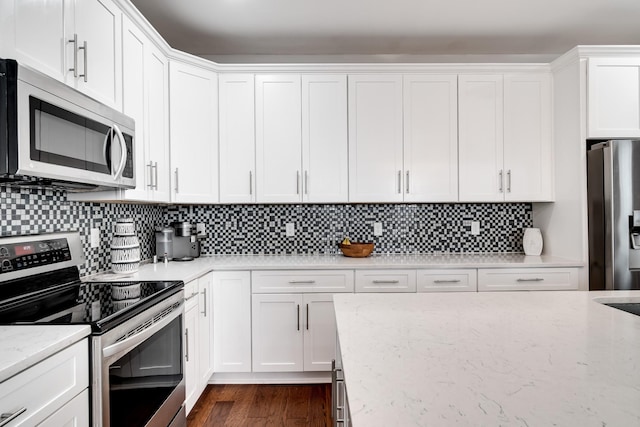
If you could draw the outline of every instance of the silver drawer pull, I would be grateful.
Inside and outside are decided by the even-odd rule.
[[[397,280],[373,280],[373,283],[376,284],[397,284],[401,281]]]
[[[461,282],[461,280],[455,279],[453,280],[434,280],[434,283],[442,284],[443,283],[457,283]]]
[[[190,300],[199,294],[197,293],[199,292],[192,292],[192,293],[188,298],[187,296],[184,300],[185,302]]]
[[[25,407],[23,407],[12,413],[4,413],[0,414],[0,427],[7,425],[12,421],[24,413],[28,409]]]
[[[525,279],[519,278],[518,277],[517,282],[540,282],[545,280],[542,278],[535,278]]]
[[[291,284],[314,284],[317,282],[314,280],[292,280],[287,283]]]

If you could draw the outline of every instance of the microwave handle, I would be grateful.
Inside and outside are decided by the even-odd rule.
[[[123,172],[125,167],[128,154],[125,140],[123,135],[118,126],[114,124],[112,128],[117,135],[120,142],[122,156],[120,160],[120,163],[116,172],[114,176],[114,180],[118,180]]]

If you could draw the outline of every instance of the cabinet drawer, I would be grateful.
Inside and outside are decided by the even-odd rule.
[[[543,290],[578,290],[578,268],[522,268],[520,269],[478,269],[478,291]]]
[[[0,384],[0,414],[11,414],[26,409],[22,414],[18,416],[10,423],[11,427],[36,425],[55,412],[89,386],[88,350],[88,340],[85,339],[55,354],[5,381]]]
[[[335,293],[342,292],[353,292],[354,288],[354,274],[352,270],[327,271],[328,270],[307,270],[289,271],[275,270],[273,271],[253,271],[251,276],[252,280],[252,293],[272,293],[311,292]]]
[[[464,269],[460,270],[417,270],[417,292],[439,292],[468,291],[473,292],[477,291],[477,271],[474,269]]]
[[[416,292],[416,270],[362,270],[356,272],[356,292]]]
[[[198,303],[198,299],[197,296],[199,291],[198,288],[198,279],[196,279],[184,284],[184,292],[185,304],[189,307],[193,305]]]

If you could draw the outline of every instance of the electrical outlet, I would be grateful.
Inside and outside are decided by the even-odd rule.
[[[201,238],[206,237],[206,231],[205,224],[203,223],[196,223],[196,232],[198,236],[199,237]]]
[[[91,228],[90,233],[90,247],[93,248],[98,248],[100,245],[100,230],[97,228]]]
[[[474,235],[479,235],[480,233],[480,222],[478,221],[471,221],[471,234]]]
[[[286,236],[289,237],[293,237],[295,234],[295,228],[294,223],[286,223]]]
[[[381,222],[374,222],[374,236],[382,236],[383,231]]]

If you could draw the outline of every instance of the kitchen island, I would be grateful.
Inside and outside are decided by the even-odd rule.
[[[520,426],[625,426],[640,425],[640,317],[601,304],[593,298],[640,302],[640,292],[523,292],[446,294],[336,294],[334,300],[344,375],[353,426],[447,426],[451,425]]]

